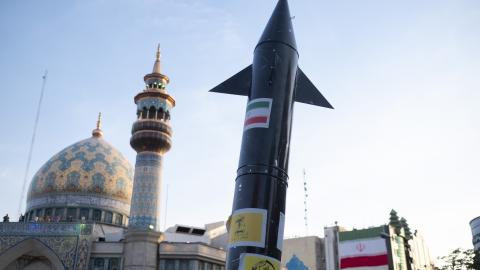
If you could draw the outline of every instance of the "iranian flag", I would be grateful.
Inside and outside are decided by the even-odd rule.
[[[368,229],[343,232],[339,232],[339,247],[340,269],[365,270],[388,270],[388,253],[386,244],[386,240],[380,237],[380,234],[384,232],[383,227],[377,227]]]
[[[259,99],[254,99],[248,102],[247,107],[245,120],[244,125],[244,130],[252,128],[269,128],[269,123],[272,104],[272,99],[268,98],[257,98]]]

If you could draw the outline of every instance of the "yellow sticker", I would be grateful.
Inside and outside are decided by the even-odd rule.
[[[240,261],[239,270],[280,270],[280,261],[274,258],[266,256],[256,254],[248,253],[244,253],[240,255]]]
[[[245,208],[234,211],[231,217],[230,227],[229,234],[229,247],[240,246],[246,246],[265,247],[265,236],[266,228],[267,210],[263,209],[251,208]]]

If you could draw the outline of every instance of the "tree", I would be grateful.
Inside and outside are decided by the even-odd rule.
[[[389,224],[394,227],[397,234],[400,232],[401,224],[398,216],[396,211],[393,208],[390,213],[390,220]]]
[[[475,252],[473,260],[473,269],[478,270],[480,269],[480,252],[478,251],[476,252]]]
[[[467,250],[463,250],[459,248],[457,248],[448,255],[438,258],[444,262],[443,266],[438,269],[443,270],[474,270],[475,265],[474,264],[474,251],[471,249]]]
[[[412,233],[410,229],[406,219],[402,217],[400,220],[400,223],[401,225],[404,229],[404,231],[406,239],[411,239],[412,237]]]

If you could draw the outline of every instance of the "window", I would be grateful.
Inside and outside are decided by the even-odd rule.
[[[179,261],[179,270],[189,270],[190,261],[188,260],[183,259]]]
[[[93,269],[94,270],[104,270],[104,266],[105,262],[104,258],[94,258]]]
[[[92,257],[90,260],[88,269],[91,270],[120,270],[121,268],[121,258],[116,257],[106,258],[96,257]]]
[[[205,269],[203,270],[212,270],[212,264],[207,262],[205,262]]]
[[[87,208],[81,208],[80,211],[80,219],[83,220],[88,220],[89,218],[89,209]]]
[[[112,212],[107,212],[109,211],[105,212],[104,221],[104,222],[108,223],[112,223],[112,219],[113,215]]]
[[[108,265],[107,269],[110,270],[120,270],[120,258],[109,258]]]
[[[101,211],[97,209],[94,209],[93,212],[93,220],[96,221],[100,221],[101,219]]]
[[[175,270],[175,260],[171,259],[166,259],[165,262],[165,270]]]
[[[67,208],[67,221],[72,221],[77,219],[77,217],[76,212],[77,214],[77,209],[75,208]]]
[[[148,112],[148,118],[150,119],[154,119],[155,117],[156,111],[155,107],[151,106]]]
[[[55,212],[54,214],[57,218],[58,216],[58,219],[62,220],[66,219],[65,218],[64,208],[55,208]]]
[[[178,233],[188,233],[190,232],[190,228],[189,227],[177,226],[176,231]]]
[[[193,228],[191,233],[195,235],[205,235],[203,234],[207,231],[206,230],[202,229],[197,229]]]
[[[116,214],[115,217],[115,224],[118,225],[122,225],[123,216],[119,214]]]
[[[50,216],[51,218],[53,211],[53,209],[51,208],[46,208],[45,212],[45,216]]]

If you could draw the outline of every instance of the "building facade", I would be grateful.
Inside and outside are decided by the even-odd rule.
[[[356,230],[356,229],[349,231],[337,226],[329,227],[325,227],[325,262],[327,270],[354,269],[361,266],[355,266],[352,260],[356,258],[361,258],[363,262],[360,263],[376,264],[375,269],[383,268],[390,270],[424,270],[435,269],[435,260],[430,254],[426,243],[421,234],[417,230],[409,239],[405,234],[403,228],[400,229],[390,225],[384,225],[382,226]],[[382,262],[377,254],[385,253],[385,260]],[[342,265],[342,258],[346,258],[348,262]],[[345,247],[347,242],[352,242],[353,245]],[[343,244],[345,248],[338,248]],[[369,250],[369,245],[374,246]]]
[[[480,217],[478,217],[470,221],[470,225],[472,233],[472,242],[474,249],[475,253],[479,253],[480,251]]]
[[[325,264],[324,239],[316,236],[307,236],[305,237],[301,237],[288,239],[284,239],[282,256],[281,262],[282,269],[295,270],[325,270]]]
[[[411,249],[411,253],[413,260],[413,269],[418,270],[435,270],[435,258],[430,255],[429,249],[424,238],[419,231],[415,231],[413,235],[411,240],[409,241]]]

